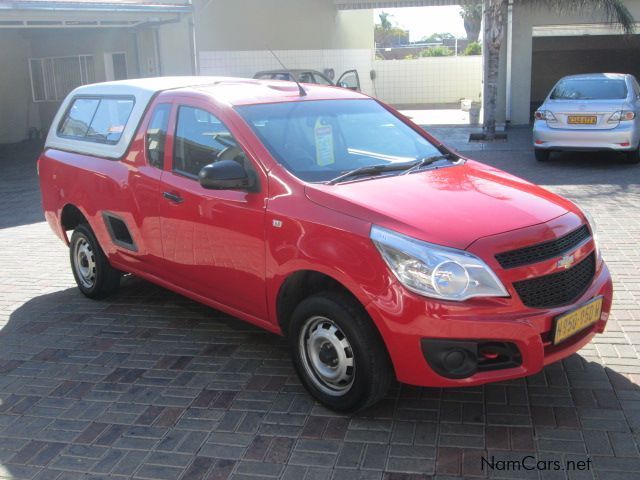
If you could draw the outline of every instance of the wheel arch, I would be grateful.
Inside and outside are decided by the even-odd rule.
[[[61,231],[67,244],[69,244],[69,237],[66,232],[76,229],[74,228],[83,223],[90,225],[87,217],[79,207],[72,203],[66,203],[60,212],[60,217],[59,222],[61,229]]]
[[[284,279],[279,287],[275,302],[277,322],[283,333],[287,334],[291,315],[298,304],[305,298],[315,293],[326,291],[336,291],[341,292],[351,297],[359,303],[366,312],[366,303],[343,282],[328,273],[310,269],[304,269],[291,272]]]

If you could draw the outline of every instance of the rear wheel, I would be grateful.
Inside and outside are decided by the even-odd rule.
[[[74,231],[70,243],[70,259],[73,274],[78,287],[85,296],[95,299],[103,298],[115,292],[119,286],[121,273],[110,265],[94,234],[88,225],[82,223]]]
[[[385,395],[394,377],[393,369],[383,342],[373,324],[361,305],[349,295],[336,292],[324,292],[307,298],[300,303],[293,313],[289,333],[289,340],[293,363],[304,386],[316,399],[331,409],[344,412],[358,411],[374,404]]]
[[[549,160],[551,152],[549,150],[541,149],[535,149],[535,157],[537,161],[541,162],[545,162]]]
[[[640,163],[640,147],[636,149],[628,152],[627,151],[624,158],[625,158],[626,163],[635,164],[636,164]]]

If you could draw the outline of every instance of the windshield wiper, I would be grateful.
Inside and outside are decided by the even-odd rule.
[[[451,152],[446,154],[444,154],[426,157],[413,164],[409,169],[402,173],[402,175],[406,175],[414,172],[424,167],[432,164],[440,160],[448,159],[452,156]]]
[[[368,166],[360,167],[345,173],[327,182],[328,185],[334,185],[343,181],[349,178],[356,177],[362,175],[375,175],[386,172],[393,171],[405,170],[413,168],[415,166],[415,162],[410,163],[391,163]]]

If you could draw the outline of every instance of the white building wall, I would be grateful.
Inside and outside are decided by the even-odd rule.
[[[30,39],[21,31],[15,30],[0,30],[0,143],[12,143],[20,141],[26,137],[29,127],[40,127],[40,116],[38,106],[32,103],[32,97],[28,64],[28,59],[31,55]]]
[[[482,86],[482,56],[459,56],[457,57],[435,57],[410,60],[374,60],[372,66],[376,73],[373,95],[388,103],[398,105],[438,104],[457,103],[463,98],[480,101]]]

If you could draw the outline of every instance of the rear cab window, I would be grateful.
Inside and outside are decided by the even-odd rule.
[[[73,99],[58,127],[57,134],[61,137],[83,141],[115,145],[119,142],[133,109],[135,102],[134,97],[121,97],[97,96],[95,97],[78,97]]]

